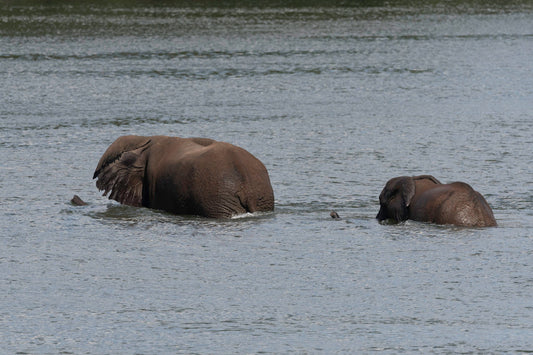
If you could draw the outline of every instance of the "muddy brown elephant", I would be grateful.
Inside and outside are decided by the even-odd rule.
[[[263,163],[246,150],[231,144],[206,138],[183,138],[163,136],[122,136],[112,143],[102,156],[94,173],[97,188],[104,191],[104,196],[110,192],[109,198],[126,205],[139,206],[163,210],[176,214],[189,214],[215,218],[226,218],[249,212],[272,211],[274,207],[274,196],[268,173]]]
[[[404,176],[391,179],[387,182],[379,197],[380,209],[376,217],[378,221],[391,220],[397,222],[409,219],[440,224],[447,224],[472,227],[485,227],[497,225],[492,210],[482,195],[476,191],[468,184],[461,182],[455,182],[448,184],[443,184],[431,175],[421,175],[412,177]]]

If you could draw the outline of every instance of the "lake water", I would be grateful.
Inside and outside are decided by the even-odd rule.
[[[0,332],[2,353],[128,354],[199,353],[512,353],[533,352],[533,5],[529,1],[481,3],[476,1],[400,3],[367,2],[365,7],[335,7],[316,1],[307,7],[229,5],[217,7],[204,2],[155,6],[155,2],[45,2],[0,3]],[[209,137],[242,146],[263,161],[269,171],[277,205],[273,213],[230,220],[214,220],[122,206],[99,194],[91,177],[101,155],[114,138],[127,134]],[[380,191],[391,176],[431,174],[443,181],[466,181],[486,197],[500,226],[496,228],[473,229],[409,222],[382,226],[375,221]],[[79,208],[68,202],[76,193],[90,204]],[[329,218],[331,209],[340,213],[340,221]]]

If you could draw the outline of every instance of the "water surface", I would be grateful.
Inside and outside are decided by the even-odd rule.
[[[72,5],[54,1],[46,5],[30,2],[0,4],[0,229],[0,281],[0,350],[7,353],[367,353],[376,352],[473,353],[533,352],[533,248],[532,141],[533,83],[533,7],[527,2],[481,4],[477,2],[373,3],[358,7],[332,6],[319,2],[293,7],[190,4],[136,2],[84,3]],[[220,221],[123,206],[100,196],[91,177],[100,157],[112,140],[123,134],[194,136],[209,137],[242,146],[263,161],[269,171],[276,198],[276,212],[259,216]],[[492,229],[470,229],[411,222],[382,226],[375,221],[379,192],[391,176],[432,174],[442,181],[466,181],[486,197],[500,226]],[[90,205],[75,207],[68,202],[75,192]],[[342,216],[339,222],[328,217],[333,208]]]

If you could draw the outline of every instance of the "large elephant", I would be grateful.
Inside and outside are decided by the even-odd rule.
[[[497,226],[492,210],[482,195],[476,191],[468,184],[461,182],[455,182],[448,184],[443,184],[431,175],[421,175],[412,177],[404,176],[391,179],[387,182],[379,197],[380,209],[376,217],[379,221],[392,220],[397,222],[409,219],[440,224],[449,224],[461,226],[478,227]]]
[[[184,138],[161,136],[122,136],[112,143],[102,156],[95,171],[93,178],[97,178],[96,185],[99,190],[104,190],[104,196],[111,192],[109,197],[123,204],[163,210],[177,214],[191,214],[217,218],[226,218],[247,212],[270,211],[274,210],[274,195],[267,170],[261,162],[247,151],[234,145],[205,138]]]

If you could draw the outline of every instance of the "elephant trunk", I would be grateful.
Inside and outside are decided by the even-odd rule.
[[[377,215],[376,214],[376,219],[380,222],[384,220],[388,219],[386,211],[387,210],[383,207],[385,206],[380,206],[380,209]]]

